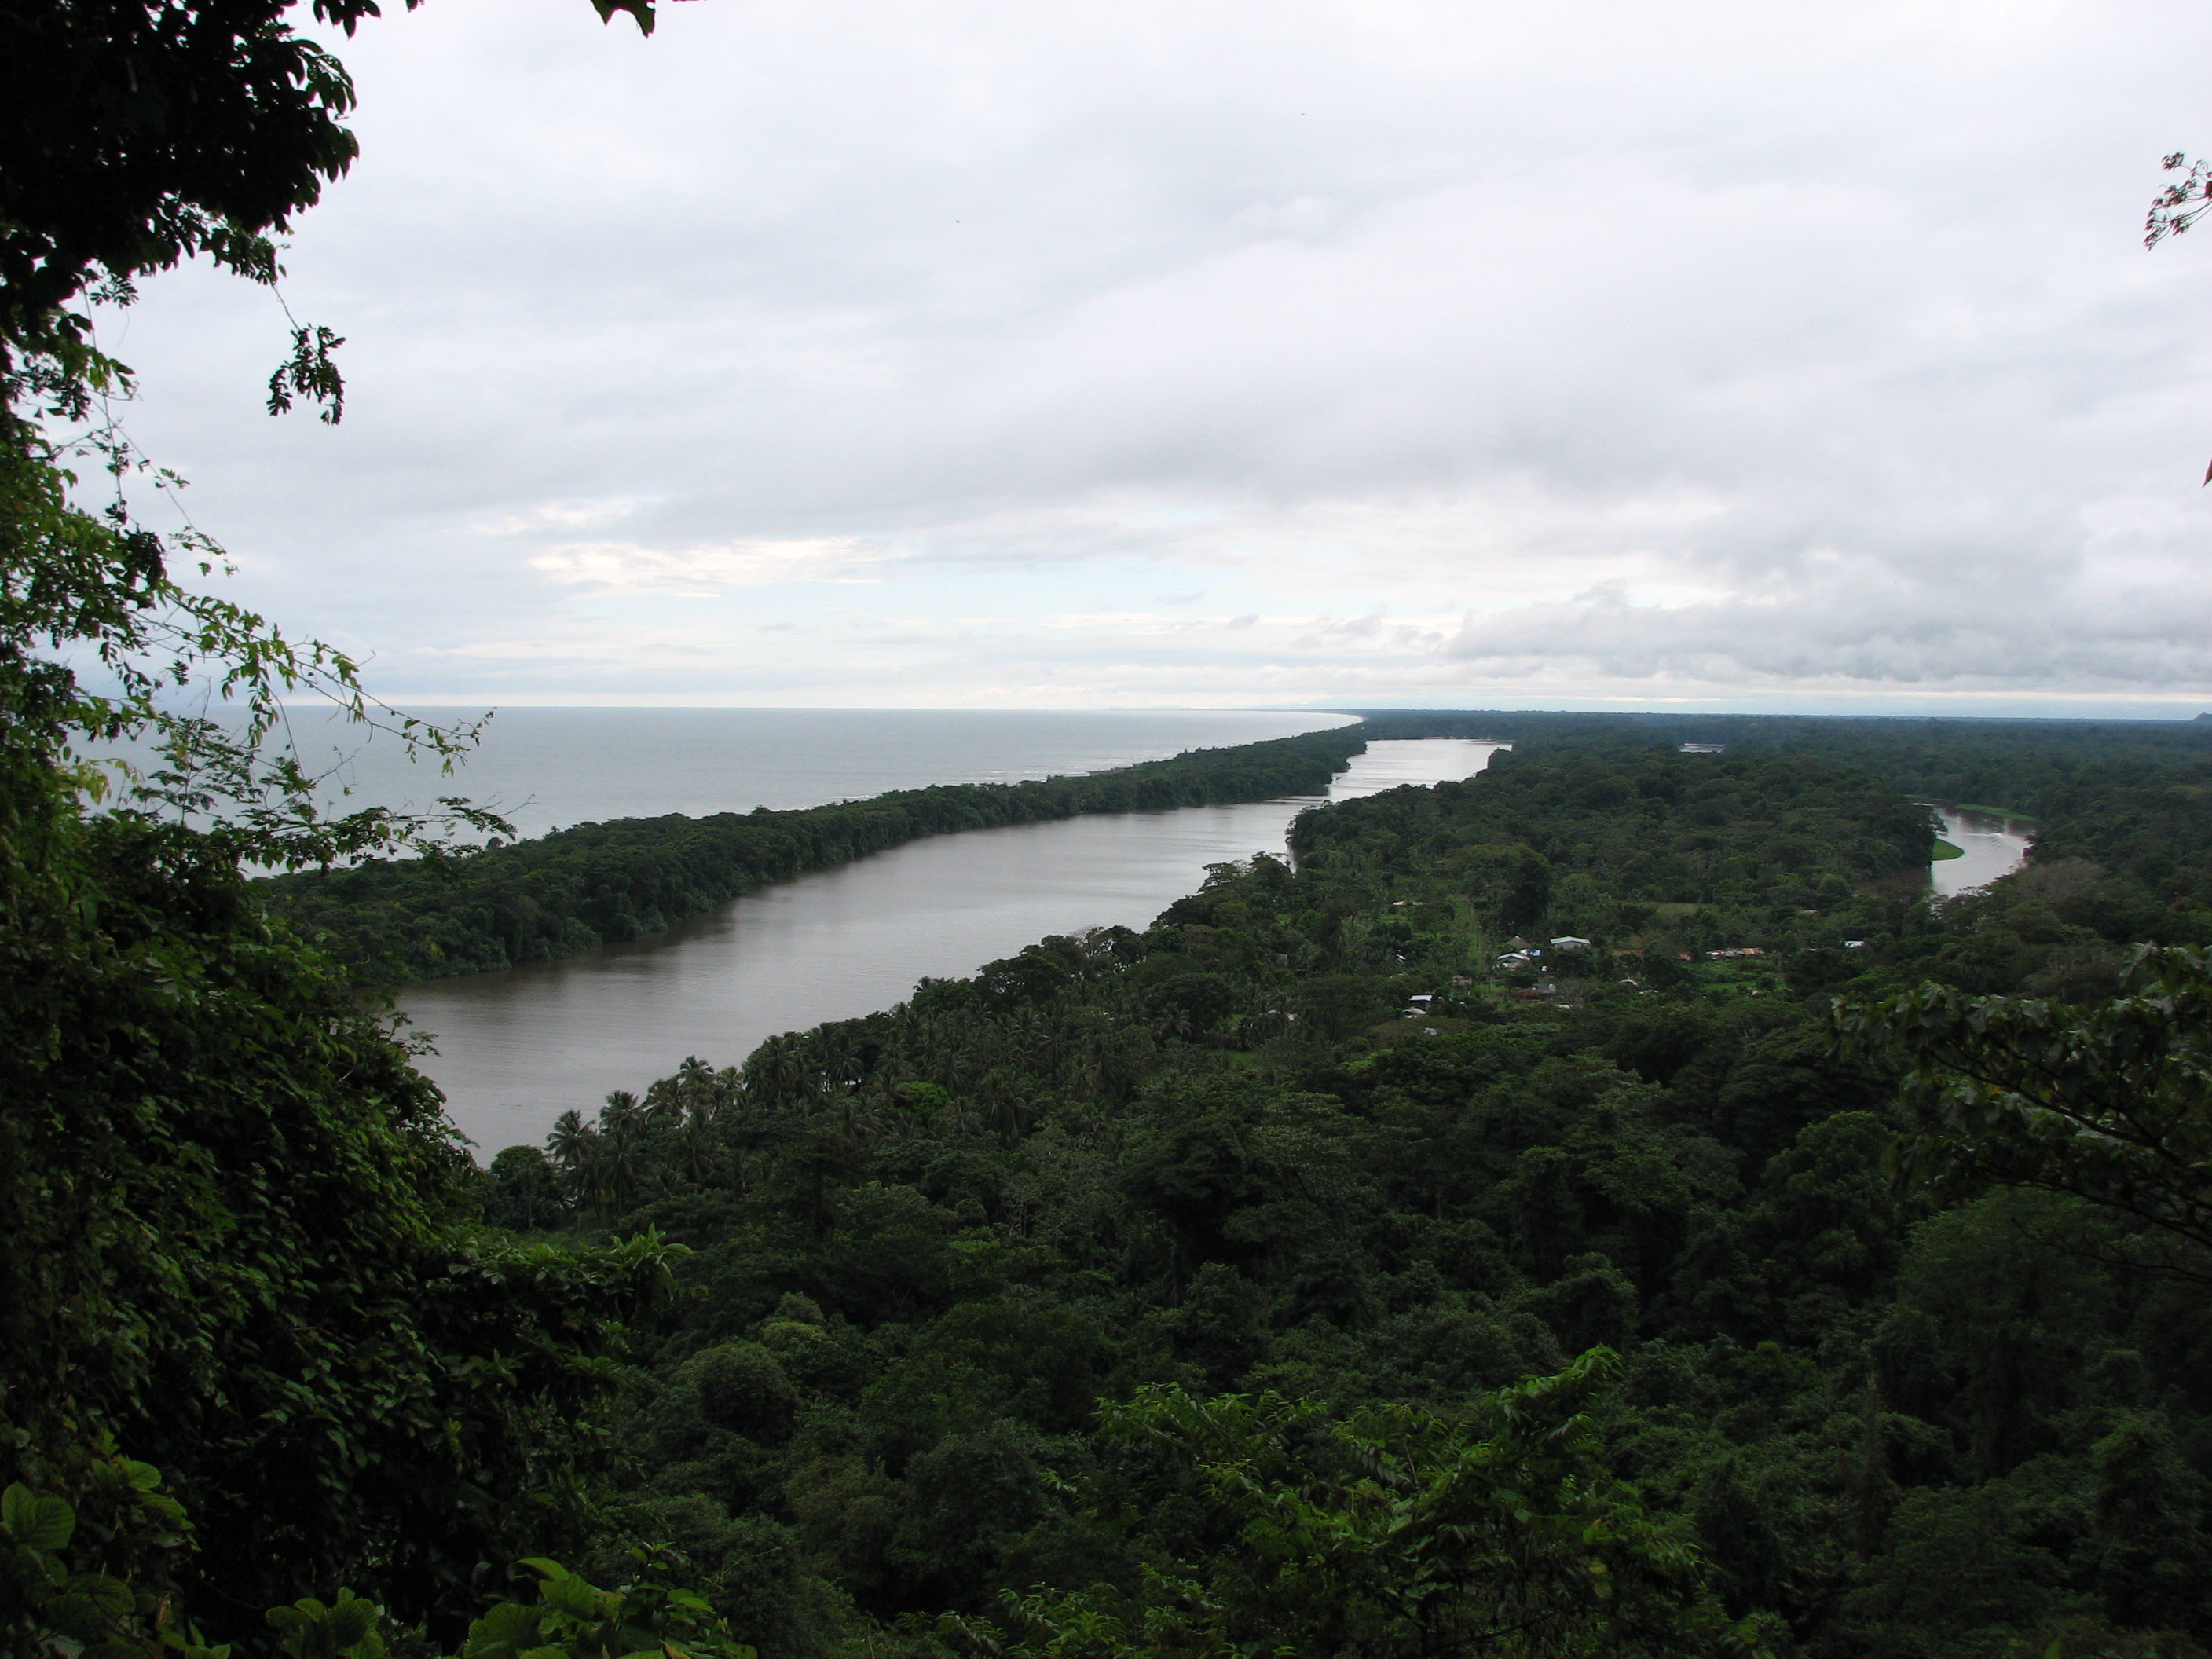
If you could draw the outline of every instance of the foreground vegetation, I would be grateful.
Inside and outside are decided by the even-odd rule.
[[[0,1656],[387,1659],[860,1659],[1794,1654],[1974,1659],[2203,1654],[2212,1452],[2208,757],[2196,731],[1741,721],[1728,734],[1573,716],[1458,717],[1523,747],[1489,778],[1328,808],[1300,823],[1298,862],[1225,866],[1149,928],[1050,939],[877,1015],[781,1037],[721,1070],[700,1060],[477,1171],[357,973],[499,962],[647,926],[729,886],[1002,811],[1100,810],[1087,781],[533,843],[433,880],[439,827],[372,811],[326,820],[270,738],[287,696],[313,687],[374,720],[349,660],[173,579],[217,549],[137,526],[119,484],[144,465],[98,416],[130,376],[95,349],[83,304],[196,253],[273,283],[277,234],[353,157],[344,71],[268,0],[91,6],[66,0],[10,16],[18,109],[0,142]],[[1996,797],[2039,822],[2034,865],[1986,894],[1934,908],[1911,884],[1930,836],[1912,798]],[[299,327],[270,397],[343,407],[329,329]],[[1309,789],[1333,762],[1310,740],[1276,776],[1225,783],[1204,756],[1146,775],[1175,788]],[[79,757],[121,737],[154,744],[161,763],[112,789]],[[240,700],[245,731],[176,713],[178,685]],[[261,890],[241,870],[318,871],[371,860],[367,873]],[[77,465],[115,473],[113,501],[86,510]],[[318,15],[350,30],[374,5],[319,0]],[[463,739],[391,718],[434,756]],[[1449,730],[1427,714],[1372,735]]]

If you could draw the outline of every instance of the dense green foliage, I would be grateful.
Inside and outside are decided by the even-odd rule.
[[[1313,1435],[1326,1407],[1267,1393],[1199,1402],[1174,1385],[1153,1385],[1100,1413],[1108,1442],[1166,1452],[1170,1470],[1202,1470],[1199,1491],[1177,1478],[1153,1487],[1158,1497],[1195,1497],[1218,1534],[1200,1555],[1147,1577],[1133,1605],[1103,1585],[1071,1595],[1046,1589],[1004,1600],[1025,1651],[1056,1654],[1455,1654],[1473,1651],[1636,1654],[1735,1650],[1743,1643],[1703,1582],[1700,1561],[1674,1530],[1647,1518],[1634,1491],[1612,1477],[1586,1407],[1614,1369],[1613,1355],[1600,1348],[1560,1374],[1480,1396],[1456,1415],[1400,1405],[1364,1411]],[[939,1624],[947,1635],[967,1632],[955,1616]]]
[[[1600,736],[1530,741],[1480,779],[1330,806],[1299,821],[1299,863],[1224,867],[1148,931],[1052,939],[881,1014],[775,1039],[731,1071],[699,1064],[494,1162],[491,1213],[520,1226],[657,1225],[693,1247],[654,1362],[640,1372],[599,1501],[605,1525],[670,1538],[771,1656],[834,1645],[841,1599],[925,1642],[1103,1654],[1200,1644],[1370,1653],[1487,1650],[1453,1614],[1417,1632],[1367,1590],[1417,1582],[1358,1543],[1380,1511],[1427,1490],[1375,1437],[1445,1435],[1518,1382],[1603,1345],[1621,1355],[1616,1382],[1585,1378],[1576,1421],[1604,1481],[1632,1481],[1655,1548],[1693,1550],[1709,1564],[1726,1613],[1778,1652],[1884,1656],[2188,1654],[2212,1634],[2201,1583],[2212,1558],[2212,1318],[2179,1269],[2203,1262],[2198,1243],[2089,1189],[1962,1164],[1944,1186],[1899,1188],[1891,1152],[1920,1122],[1887,1050],[1839,1056],[1827,1012],[1833,993],[1879,1000],[1931,976],[1960,997],[2087,974],[2114,994],[2126,935],[2047,915],[2020,932],[2039,871],[1936,908],[1893,873],[1927,854],[1926,818],[1860,771],[1797,757],[1677,756]],[[1630,1638],[1568,1622],[1557,1651],[1635,1650]],[[1591,945],[1498,967],[1512,933]],[[1267,1470],[1206,1437],[1264,1422]],[[1266,1613],[1312,1592],[1326,1604],[1289,1634]],[[1695,1583],[1664,1605],[1692,1618]]]
[[[562,1531],[629,1318],[666,1288],[672,1251],[652,1238],[603,1246],[520,1245],[477,1222],[479,1179],[402,1046],[329,961],[269,921],[240,866],[318,864],[421,842],[424,823],[377,811],[324,818],[295,763],[263,750],[289,696],[320,690],[360,719],[372,713],[343,653],[288,641],[261,617],[180,583],[171,567],[179,553],[210,576],[221,551],[196,533],[166,540],[135,525],[120,496],[88,511],[72,467],[89,459],[121,477],[144,465],[114,427],[70,428],[130,392],[129,371],[88,346],[88,289],[127,302],[134,279],[200,252],[262,281],[276,275],[268,240],[350,156],[343,73],[274,5],[244,0],[161,6],[64,1],[0,8],[0,1481],[21,1486],[9,1515],[45,1539],[59,1501],[102,1557],[94,1581],[161,1554],[148,1532],[180,1524],[139,1480],[156,1459],[192,1513],[191,1546],[121,1606],[101,1583],[52,1584],[25,1652],[164,1639],[172,1592],[226,1626],[316,1581],[371,1578],[410,1622],[474,1610],[477,1566]],[[90,744],[134,737],[155,760],[121,777],[82,760]],[[46,1546],[15,1537],[11,1595],[52,1576]],[[336,394],[311,343],[281,389]],[[179,714],[179,687],[243,708],[242,721]],[[458,739],[398,719],[402,738],[449,755]],[[11,1644],[29,1615],[9,1602]],[[335,0],[326,16],[374,9]]]
[[[1535,711],[1363,711],[1370,738],[1437,737],[1720,744],[1735,757],[1805,755],[1863,767],[1911,798],[1947,803],[1978,803],[2041,817],[2058,809],[2081,786],[2100,789],[2117,775],[2097,769],[2110,763],[2169,768],[2212,761],[2212,720],[2185,721],[1778,716],[1721,714],[1555,713]]]
[[[1072,817],[1319,793],[1365,743],[1357,726],[1179,756],[1099,774],[1008,784],[939,786],[794,811],[621,820],[586,824],[458,859],[367,862],[349,869],[294,874],[268,882],[265,898],[273,908],[361,969],[424,978],[473,973],[557,957],[654,932],[763,884],[940,833]]]
[[[0,1655],[223,1659],[207,1637],[291,1659],[724,1659],[990,1655],[1330,1659],[1729,1652],[1909,1659],[2197,1658],[2212,1633],[2212,1322],[2204,1304],[2209,734],[2176,726],[1443,714],[1012,790],[930,790],[804,813],[592,826],[522,847],[250,886],[242,865],[302,869],[417,848],[426,825],[372,811],[324,821],[297,767],[262,752],[286,696],[313,686],[369,717],[351,662],[172,580],[180,552],[211,574],[219,550],[82,507],[68,465],[144,466],[112,427],[70,432],[131,380],[92,346],[83,305],[198,252],[270,283],[277,234],[352,157],[344,72],[268,0],[0,3]],[[880,1014],[778,1038],[727,1070],[699,1063],[474,1171],[395,1036],[355,994],[361,968],[463,972],[635,935],[754,884],[933,833],[1052,816],[1311,792],[1367,737],[1453,732],[1524,740],[1490,778],[1329,808],[1301,823],[1299,862],[1225,866],[1149,930],[1050,939]],[[2037,863],[1986,894],[1932,908],[1911,887],[1929,829],[1901,797],[1990,802],[2038,819]],[[270,395],[341,406],[330,330],[299,328]],[[161,762],[114,789],[78,755],[118,735],[148,738]],[[187,683],[245,702],[244,735],[163,702]],[[1652,737],[1729,744],[1725,758],[1647,750]],[[324,0],[316,12],[351,28],[374,4]],[[270,906],[350,955],[333,962]]]
[[[2202,951],[2139,946],[2115,996],[2086,1013],[2041,1000],[1974,997],[1935,984],[1844,1014],[1844,1028],[1865,1046],[1911,1056],[1901,1101],[1917,1134],[1903,1145],[1908,1171],[1953,1193],[1996,1182],[2063,1193],[2118,1212],[2138,1229],[2139,1261],[2186,1276],[2203,1277],[2212,1251],[2212,976]]]
[[[2212,721],[1978,720],[1731,716],[1395,712],[1368,715],[1367,734],[1375,739],[1426,736],[1528,737],[1597,744],[1629,740],[1726,744],[1728,759],[1802,757],[1860,766],[1911,800],[1978,805],[2015,813],[2033,823],[2036,869],[1975,902],[1949,931],[1977,938],[1972,947],[1953,943],[1990,963],[1989,971],[1958,981],[1973,990],[2010,989],[2021,981],[2012,965],[2032,959],[2050,971],[2036,989],[2065,988],[2069,970],[2108,988],[2127,942],[2212,945]]]
[[[197,1626],[182,1622],[173,1593],[175,1560],[191,1548],[191,1522],[151,1465],[117,1457],[93,1468],[91,1505],[82,1511],[59,1495],[12,1483],[0,1496],[0,1653],[69,1659],[229,1658],[232,1643],[210,1644]],[[458,1659],[615,1659],[639,1654],[662,1659],[757,1659],[699,1594],[683,1583],[679,1562],[664,1550],[633,1549],[623,1583],[604,1591],[550,1559],[532,1558],[515,1564],[514,1578],[534,1574],[535,1595],[526,1600],[495,1601],[470,1623]],[[264,1616],[286,1659],[388,1659],[385,1607],[342,1588],[328,1605],[311,1595],[269,1607]],[[420,1632],[394,1631],[406,1650],[421,1650]]]
[[[117,1443],[168,1471],[197,1516],[204,1596],[255,1613],[303,1579],[368,1572],[414,1616],[443,1603],[480,1558],[524,1540],[522,1510],[573,1486],[577,1420],[600,1391],[620,1324],[665,1279],[667,1252],[651,1242],[577,1251],[515,1244],[474,1228],[476,1178],[429,1086],[332,965],[267,925],[222,842],[124,815],[86,819],[49,805],[43,824],[19,811],[10,849],[38,859],[10,872],[0,992],[9,1036],[0,1063],[0,1454],[21,1474],[65,1477],[79,1449]]]

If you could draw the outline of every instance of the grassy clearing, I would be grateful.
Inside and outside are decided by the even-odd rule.
[[[1931,854],[1931,861],[1942,861],[1965,856],[1965,849],[1939,838],[1934,843]]]

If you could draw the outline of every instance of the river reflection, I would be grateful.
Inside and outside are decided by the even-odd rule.
[[[1935,810],[1943,823],[1942,839],[1964,849],[1964,857],[1933,862],[1929,871],[1930,885],[1939,896],[1950,896],[1984,886],[2017,870],[2025,862],[2033,826],[2019,818],[1937,806]]]
[[[539,1140],[562,1110],[594,1110],[611,1089],[639,1090],[692,1053],[718,1066],[739,1062],[764,1036],[884,1008],[906,997],[919,977],[964,975],[1044,936],[1115,923],[1140,929],[1201,881],[1206,865],[1283,848],[1289,819],[1311,799],[1100,816],[938,836],[760,890],[652,939],[494,974],[418,983],[400,997],[401,1007],[438,1047],[421,1065],[447,1093],[450,1115],[485,1154],[507,1145]],[[1456,738],[1376,742],[1337,781],[1331,800],[1478,773],[1499,745]]]

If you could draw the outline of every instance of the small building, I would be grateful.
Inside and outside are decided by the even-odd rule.
[[[1715,754],[1725,752],[1725,744],[1711,743],[1685,743],[1680,745],[1678,752],[1685,754]]]
[[[1582,951],[1590,948],[1591,940],[1574,936],[1563,936],[1552,939],[1550,944],[1554,950],[1562,952]]]

